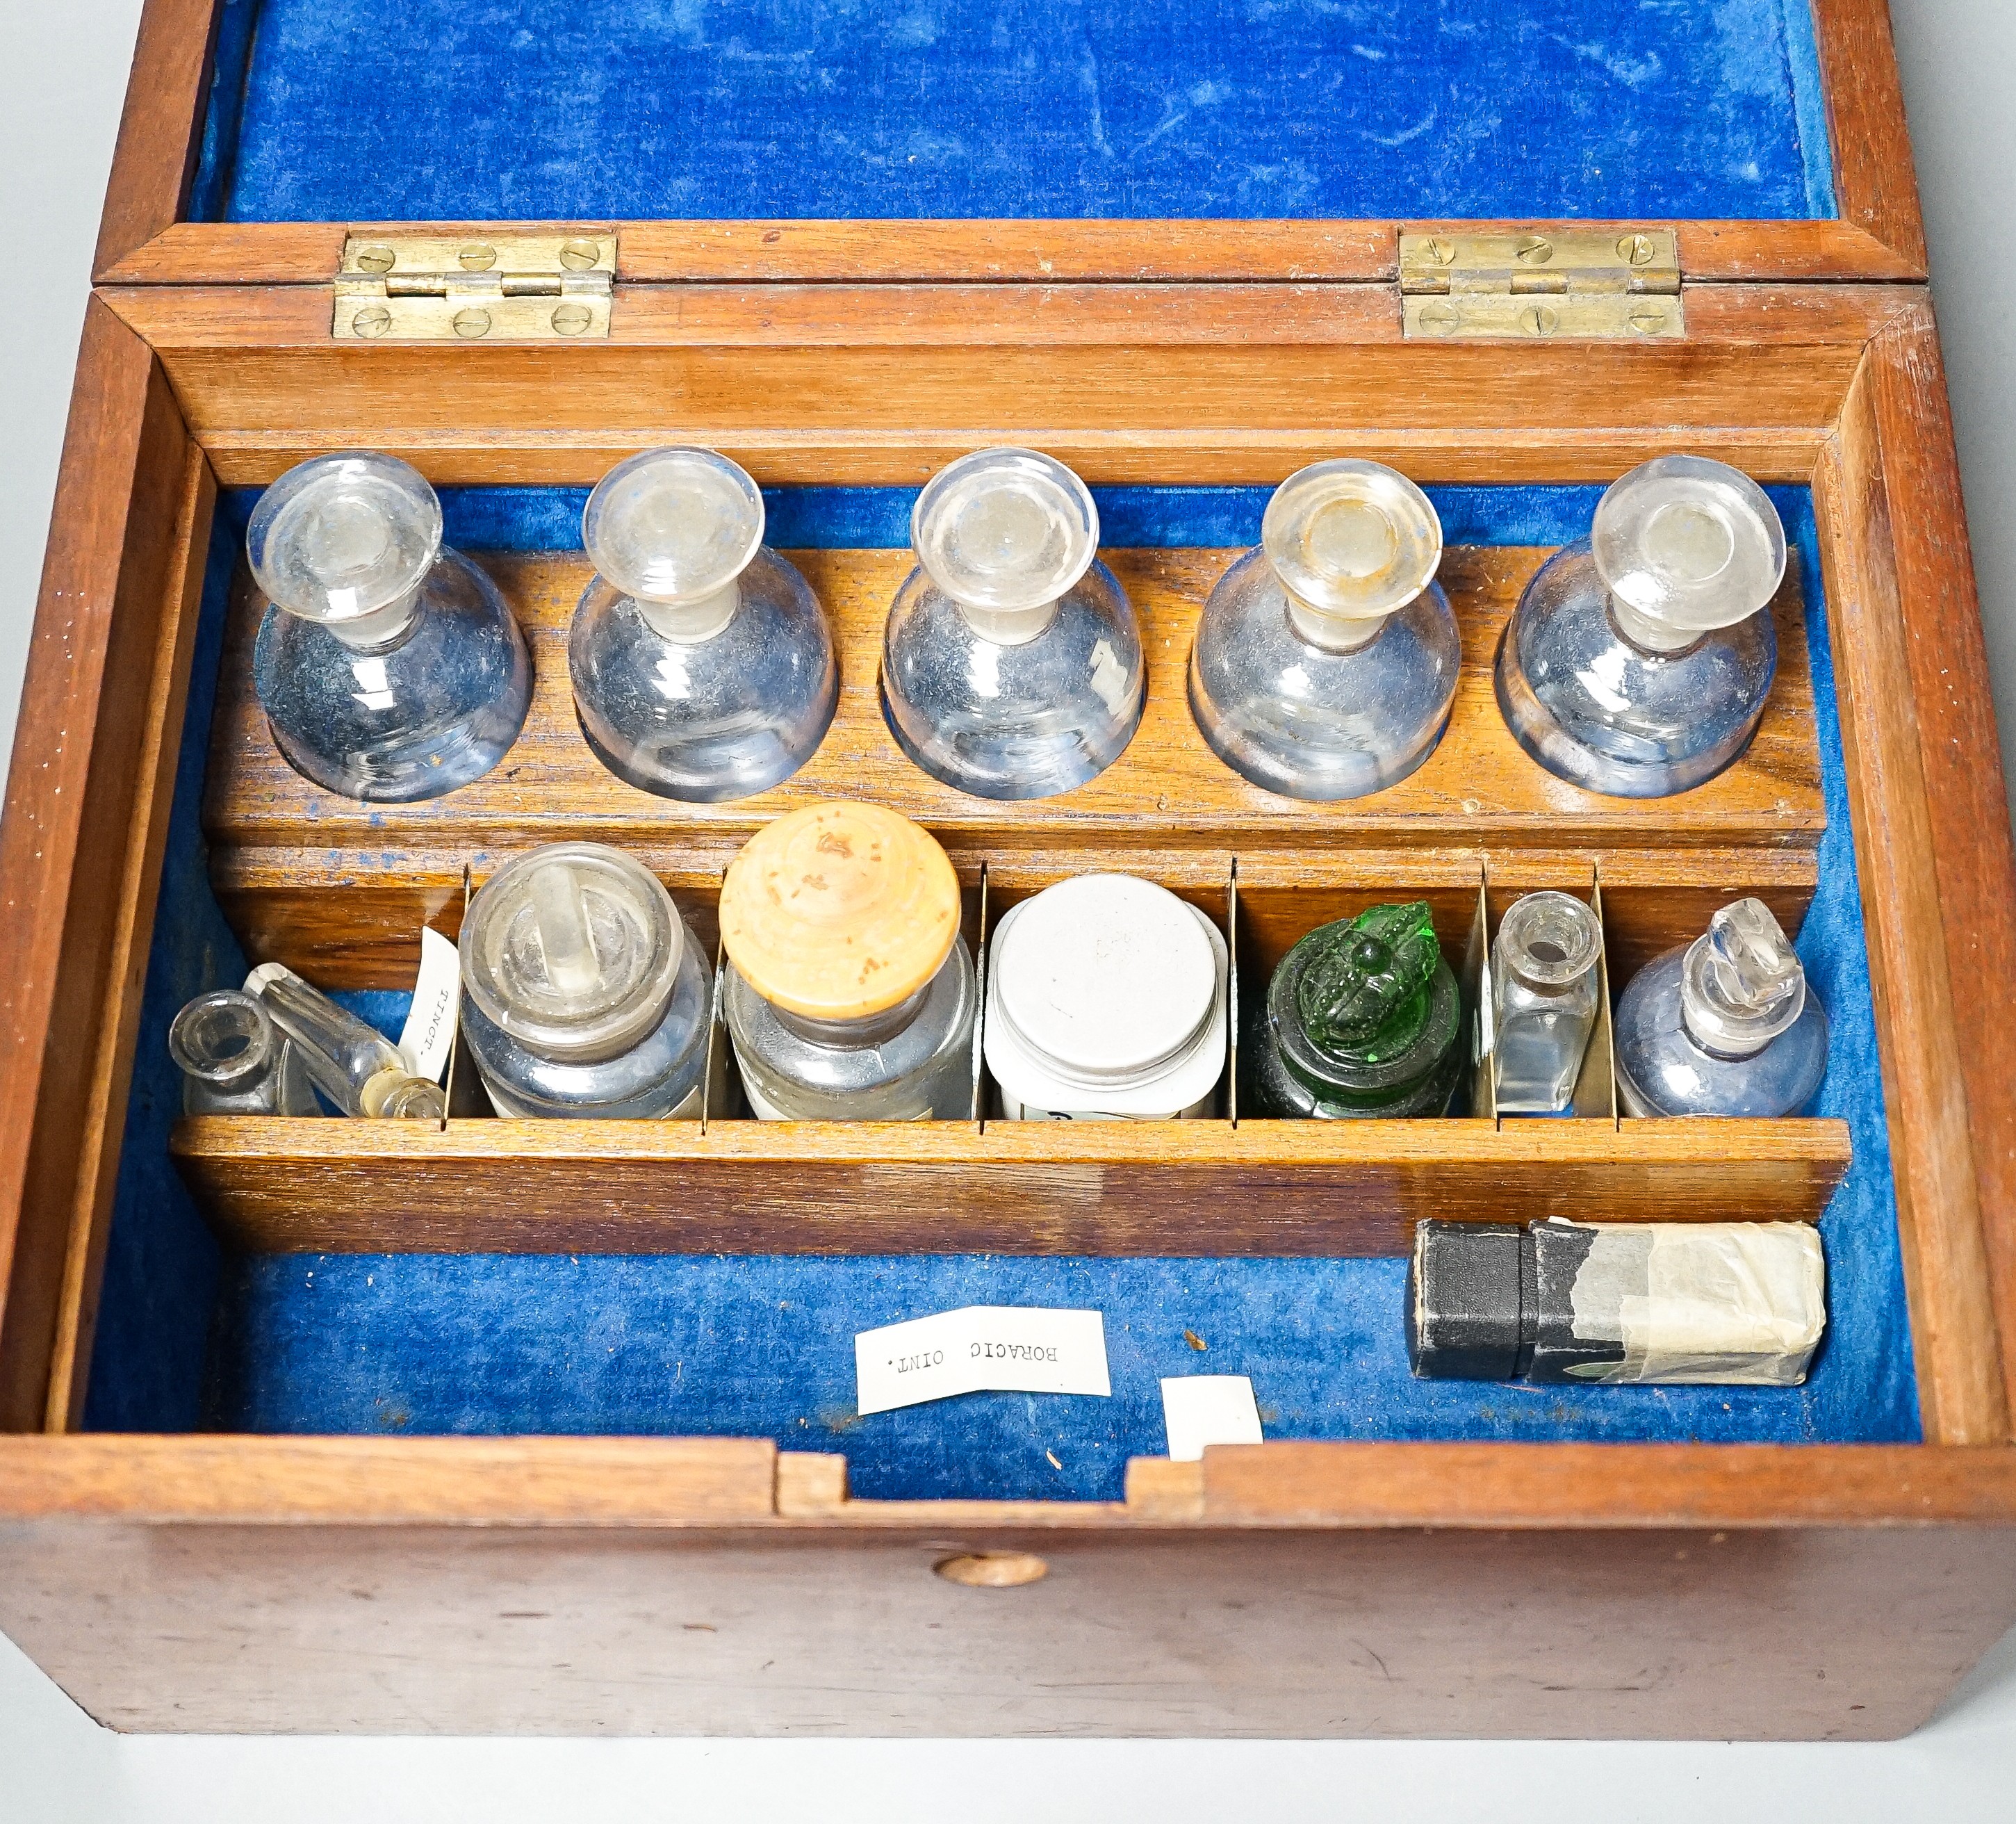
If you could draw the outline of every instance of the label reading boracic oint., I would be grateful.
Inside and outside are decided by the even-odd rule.
[[[855,1339],[859,1413],[866,1415],[984,1390],[1110,1397],[1111,1386],[1100,1312],[1037,1307],[968,1307],[858,1334]]]

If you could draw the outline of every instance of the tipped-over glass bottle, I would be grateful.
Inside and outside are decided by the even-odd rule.
[[[1550,891],[1525,895],[1507,911],[1492,950],[1492,994],[1496,1104],[1500,1113],[1558,1113],[1568,1108],[1599,1009],[1602,931],[1592,907],[1568,894]]]
[[[276,1029],[259,1000],[239,990],[214,990],[196,997],[183,1007],[170,1026],[170,1053],[184,1074],[184,1112],[188,1115],[250,1114],[300,1117],[322,1115],[300,1048]]]
[[[1463,1062],[1460,998],[1455,978],[1443,958],[1426,903],[1377,906],[1352,918],[1324,925],[1301,939],[1283,958],[1247,1026],[1242,1055],[1241,1112],[1263,1116],[1327,1118],[1438,1116],[1447,1112]]]
[[[439,797],[487,773],[517,740],[530,705],[532,670],[524,636],[489,577],[442,541],[442,513],[433,489],[416,469],[389,455],[363,452],[312,459],[288,471],[262,494],[248,524],[247,551],[253,575],[269,602],[254,645],[255,687],[279,749],[295,770],[326,789],[368,802],[407,802]]]
[[[1816,1094],[1826,1069],[1829,1026],[1823,1009],[1808,990],[1802,965],[1769,909],[1760,900],[1746,898],[1718,910],[1704,936],[1654,959],[1635,975],[1618,1001],[1615,1023],[1618,1093],[1625,1112],[1637,1117],[1696,1116],[1773,1117],[1798,1113]]]
[[[483,885],[473,898],[459,939],[463,981],[463,1033],[499,1115],[519,1117],[700,1117],[702,1106],[714,974],[661,882],[633,859],[603,845],[577,842],[547,845],[513,860]]]
[[[1658,797],[1687,791],[1719,773],[1744,752],[1762,716],[1775,672],[1777,635],[1768,607],[1784,577],[1787,552],[1780,518],[1764,492],[1740,471],[1705,458],[1676,455],[1651,460],[1622,477],[1601,497],[1589,538],[1563,548],[1529,582],[1503,636],[1496,660],[1496,695],[1507,723],[1526,752],[1554,774],[1594,792],[1631,797]]]
[[[646,451],[617,464],[592,490],[583,517],[584,543],[598,570],[579,600],[569,634],[569,666],[579,722],[591,748],[618,778],[660,796],[692,802],[721,802],[752,795],[787,779],[812,757],[831,723],[840,683],[830,631],[815,595],[799,571],[762,543],[766,512],[754,479],[732,460],[704,449],[668,448]]]
[[[1094,777],[1120,756],[1138,726],[1145,701],[1146,671],[1139,628],[1125,591],[1097,557],[1100,521],[1089,489],[1073,471],[1049,456],[1021,449],[989,449],[956,460],[923,488],[913,508],[911,537],[919,564],[898,592],[886,627],[881,679],[886,720],[905,753],[934,777],[974,796],[1000,800],[1038,798],[1064,792]]]
[[[1304,800],[1343,800],[1375,792],[1409,776],[1431,755],[1446,726],[1461,665],[1459,629],[1445,593],[1434,579],[1442,549],[1440,521],[1427,498],[1408,479],[1374,462],[1339,459],[1304,467],[1276,490],[1262,521],[1262,544],[1236,561],[1215,586],[1198,622],[1189,669],[1190,702],[1197,725],[1219,757],[1252,784]]]
[[[722,990],[725,1013],[749,1101],[759,1117],[783,1119],[969,1119],[972,1107],[975,970],[959,929],[960,890],[949,859],[930,834],[893,812],[866,803],[834,800],[808,806],[771,823],[749,842],[727,870],[720,905],[722,939],[729,960]]]
[[[445,1116],[445,1099],[439,1085],[409,1073],[399,1049],[372,1027],[282,964],[269,962],[256,968],[247,979],[246,992],[258,998],[275,1024],[293,1043],[315,1087],[347,1116],[441,1121]]]

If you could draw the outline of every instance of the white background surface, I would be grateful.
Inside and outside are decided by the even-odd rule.
[[[1986,1820],[2016,1814],[2016,1638],[2013,1634],[1929,1728],[1902,1744],[1838,1746],[1697,1744],[607,1743],[114,1737],[93,1725],[12,1646],[0,1640],[0,1824],[373,1820],[375,1824],[587,1817],[969,1821],[1227,1818],[1489,1817],[1497,1824],[1579,1815],[1629,1820]],[[0,753],[9,750],[99,207],[129,63],[139,0],[0,0],[0,248],[7,276],[0,334]],[[1934,255],[1935,283],[2006,752],[2016,751],[2016,236],[2007,228],[2011,171],[2016,171],[2016,6],[2009,0],[1892,0]]]

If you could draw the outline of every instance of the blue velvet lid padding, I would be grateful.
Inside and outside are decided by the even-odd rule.
[[[196,816],[225,588],[250,496],[227,496],[218,520],[146,1000],[87,1411],[92,1428],[297,1432],[769,1435],[786,1447],[844,1450],[861,1495],[1118,1498],[1125,1458],[1164,1450],[1159,1378],[1191,1372],[1250,1374],[1270,1437],[1897,1441],[1919,1436],[1916,1391],[1831,664],[1809,496],[1802,489],[1772,489],[1802,563],[1828,816],[1817,892],[1798,946],[1833,1024],[1830,1069],[1816,1110],[1850,1122],[1855,1162],[1820,1224],[1830,1272],[1830,1331],[1810,1381],[1801,1389],[1527,1387],[1413,1381],[1406,1368],[1400,1260],[1094,1260],[956,1256],[281,1256],[223,1262],[164,1154],[179,1088],[165,1051],[166,1022],[185,997],[243,969],[203,879]],[[983,1394],[862,1419],[852,1416],[855,1332],[972,1302],[1094,1306],[1104,1312],[1114,1393],[1111,1400]],[[1229,545],[1255,539],[1266,490],[1130,488],[1097,492],[1108,544]],[[1561,543],[1586,530],[1596,488],[1431,488],[1450,543]],[[785,546],[900,546],[907,536],[909,490],[786,490],[770,496],[772,536]],[[579,491],[484,488],[445,495],[449,539],[470,548],[543,549],[576,543]],[[365,1015],[396,1034],[404,997],[351,997]]]
[[[1407,7],[1350,0],[911,0],[887,7],[844,0],[227,0],[192,218],[235,221],[825,218],[1804,218],[1835,213],[1809,0],[1438,0]]]

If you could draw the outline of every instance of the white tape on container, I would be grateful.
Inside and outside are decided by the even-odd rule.
[[[1712,1383],[1793,1386],[1802,1382],[1825,1325],[1824,1263],[1817,1231],[1804,1223],[1604,1226],[1575,1277],[1570,1297],[1577,1337],[1622,1342],[1621,1363],[1579,1364],[1568,1371],[1580,1378],[1611,1383]]]

